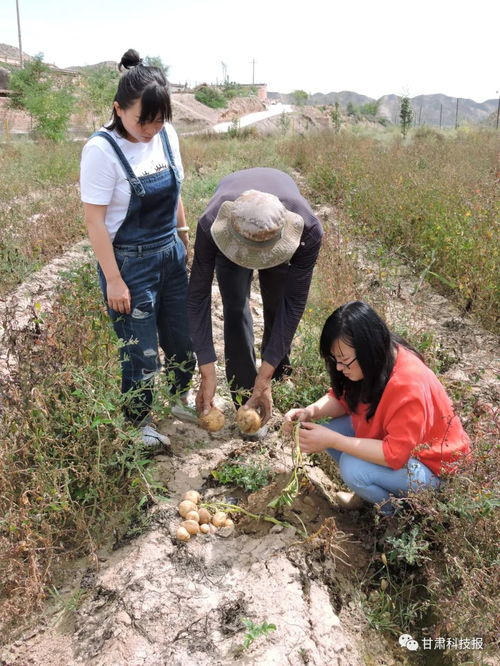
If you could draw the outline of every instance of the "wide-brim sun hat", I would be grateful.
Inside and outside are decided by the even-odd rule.
[[[288,210],[275,195],[255,190],[246,190],[235,201],[226,201],[221,204],[216,218],[211,227],[212,238],[221,252],[231,261],[240,266],[251,269],[264,269],[273,267],[289,261],[299,246],[305,222],[301,216]]]

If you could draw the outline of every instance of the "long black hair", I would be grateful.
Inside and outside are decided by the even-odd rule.
[[[114,101],[118,103],[121,109],[128,109],[137,99],[141,98],[141,114],[139,120],[141,124],[154,121],[159,115],[165,121],[172,121],[172,111],[169,90],[169,85],[164,73],[160,67],[144,65],[139,53],[133,49],[129,49],[122,57],[118,67],[120,71],[125,70],[120,79]],[[117,131],[122,137],[127,138],[127,133],[113,105],[111,122],[105,128]]]
[[[356,411],[359,404],[364,403],[368,405],[366,416],[367,421],[373,416],[394,367],[396,349],[398,344],[412,351],[423,361],[422,357],[408,342],[391,332],[385,323],[373,308],[361,301],[352,301],[337,308],[326,320],[320,338],[320,353],[326,364],[334,393],[337,398],[344,397],[351,411]],[[363,379],[359,381],[352,381],[337,369],[336,363],[331,359],[331,347],[336,340],[340,340],[354,348],[357,361],[363,373]]]

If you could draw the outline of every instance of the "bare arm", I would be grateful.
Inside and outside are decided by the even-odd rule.
[[[300,448],[305,453],[315,453],[326,449],[331,448],[344,452],[362,460],[388,467],[390,466],[387,462],[383,453],[383,444],[382,440],[352,437],[342,435],[318,424],[306,422],[302,424],[299,433]]]
[[[84,203],[84,216],[90,242],[106,279],[107,289],[107,300],[109,307],[117,312],[129,314],[131,309],[131,300],[128,288],[121,276],[115,257],[111,239],[104,223],[105,219],[107,206]]]
[[[340,402],[331,394],[327,393],[315,402],[304,408],[298,408],[290,410],[285,414],[283,428],[287,432],[291,432],[293,421],[309,422],[329,417],[334,418],[340,417],[346,413],[344,408]]]
[[[177,232],[186,249],[186,263],[188,262],[190,257],[189,238],[189,231],[188,226],[186,221],[185,210],[183,204],[182,198],[179,197],[177,212]]]

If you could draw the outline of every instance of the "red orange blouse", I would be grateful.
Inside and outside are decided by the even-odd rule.
[[[398,353],[394,368],[373,417],[367,422],[365,416],[367,405],[360,405],[354,414],[350,411],[345,400],[340,398],[341,403],[352,418],[354,430],[357,437],[382,440],[384,456],[389,466],[394,469],[399,469],[405,465],[410,457],[417,458],[437,475],[447,472],[453,472],[453,462],[463,455],[470,453],[470,441],[462,426],[459,418],[454,412],[450,398],[434,373],[414,354],[404,347],[398,345]]]

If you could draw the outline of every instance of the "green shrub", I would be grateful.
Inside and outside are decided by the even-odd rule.
[[[74,100],[72,87],[57,79],[48,66],[42,60],[42,55],[38,55],[34,60],[27,62],[23,69],[11,73],[10,84],[13,93],[9,104],[14,108],[26,110],[35,120],[35,131],[40,137],[53,141],[61,141],[65,138],[69,124],[70,117],[74,104]]]
[[[195,95],[195,99],[201,103],[212,108],[223,108],[227,106],[226,99],[223,93],[219,89],[209,86],[202,86],[196,91]]]
[[[220,483],[224,485],[235,485],[249,492],[254,492],[267,485],[268,485],[271,472],[268,466],[256,461],[250,461],[239,458],[233,462],[226,462],[217,469],[212,471],[212,476]]]

